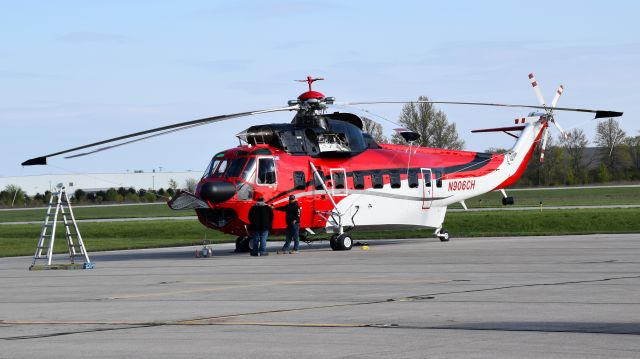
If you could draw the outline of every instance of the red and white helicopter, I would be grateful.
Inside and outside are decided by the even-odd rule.
[[[459,202],[466,209],[465,200],[492,191],[501,190],[504,205],[513,204],[513,198],[507,196],[504,190],[521,176],[537,144],[542,136],[542,159],[548,136],[549,123],[565,134],[554,117],[554,110],[595,113],[595,118],[619,117],[621,112],[556,107],[564,86],[558,89],[550,106],[546,104],[534,76],[530,73],[529,78],[540,103],[536,106],[467,102],[435,101],[389,101],[345,103],[341,105],[370,105],[384,103],[426,103],[531,108],[542,110],[517,119],[512,126],[477,130],[471,132],[504,132],[516,138],[516,142],[507,153],[498,154],[413,146],[412,142],[419,138],[417,133],[404,130],[399,132],[409,144],[405,145],[376,143],[363,129],[363,119],[354,113],[329,111],[336,100],[312,89],[312,82],[323,79],[307,77],[308,89],[285,107],[217,116],[174,124],[121,136],[27,160],[21,165],[45,165],[47,158],[109,143],[117,143],[65,158],[81,156],[169,133],[234,118],[281,111],[297,111],[291,123],[268,124],[252,126],[237,135],[241,142],[240,146],[222,151],[214,155],[194,193],[183,192],[167,203],[174,210],[194,209],[203,225],[238,237],[236,244],[238,250],[248,250],[250,243],[247,228],[249,210],[258,197],[264,197],[267,203],[277,208],[286,204],[290,195],[296,196],[301,208],[300,234],[328,233],[332,250],[350,250],[353,244],[351,233],[355,229],[379,229],[427,227],[435,229],[435,235],[442,241],[449,241],[449,234],[443,226],[448,205]],[[276,210],[272,233],[282,234],[286,227],[284,213]]]

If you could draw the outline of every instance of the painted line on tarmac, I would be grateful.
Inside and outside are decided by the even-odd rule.
[[[197,293],[214,292],[235,289],[239,289],[274,286],[289,285],[298,285],[302,284],[307,285],[336,284],[354,285],[355,284],[385,284],[381,281],[372,278],[361,280],[355,279],[351,280],[325,281],[327,280],[311,281],[306,280],[288,281],[279,281],[263,282],[248,284],[221,286],[193,289],[149,293],[131,294],[126,294],[103,298],[97,298],[96,301],[109,300],[119,300],[134,299],[150,297],[172,296],[176,295]],[[386,281],[386,284],[390,284],[396,283],[437,284],[448,283],[456,280],[436,279],[412,280]],[[186,284],[209,284],[200,282],[183,282]]]

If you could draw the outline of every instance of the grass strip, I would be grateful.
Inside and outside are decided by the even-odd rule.
[[[444,224],[454,240],[458,237],[556,235],[605,233],[640,233],[640,208],[620,209],[584,209],[562,210],[520,211],[457,212],[448,214]],[[173,221],[160,221],[142,221],[95,223],[81,223],[80,229],[89,252],[112,250],[200,245],[205,237],[214,243],[235,241],[235,237],[205,228],[197,220]],[[40,225],[4,225],[0,227],[0,257],[27,255],[33,255],[40,231]],[[381,231],[354,233],[354,239],[407,238],[432,238],[433,229]],[[57,232],[55,251],[60,254],[66,252],[66,241],[60,225]]]

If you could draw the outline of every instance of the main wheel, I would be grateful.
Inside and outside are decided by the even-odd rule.
[[[438,239],[439,237],[440,241],[445,242],[449,241],[450,237],[449,238],[449,234],[447,230],[443,228],[443,229],[440,230],[438,234]]]
[[[248,252],[249,250],[249,246],[250,238],[246,236],[239,236],[236,240],[236,247],[235,252],[241,253],[244,252]]]
[[[347,234],[341,234],[337,239],[337,243],[339,251],[340,250],[351,250],[353,243],[352,238]]]
[[[333,251],[339,250],[338,243],[336,237],[337,236],[332,236],[330,240],[330,246]]]

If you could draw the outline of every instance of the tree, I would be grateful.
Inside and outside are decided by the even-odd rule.
[[[117,199],[118,193],[115,188],[109,188],[106,192],[104,198],[105,201],[116,201]]]
[[[382,126],[378,123],[366,117],[362,117],[363,123],[363,131],[367,133],[378,143],[387,143],[388,141],[384,135]]]
[[[23,190],[19,186],[10,184],[6,186],[4,190],[0,192],[0,200],[3,204],[7,206],[22,205],[25,203],[25,194]]]
[[[197,180],[193,179],[194,178],[190,178],[185,180],[185,190],[192,193],[195,193],[196,188],[197,184]]]
[[[569,167],[572,176],[577,180],[581,180],[584,182],[586,178],[586,168],[588,168],[589,164],[585,157],[585,150],[589,142],[583,130],[578,128],[576,128],[567,133],[567,139],[560,137],[560,140],[567,156],[568,167]]]
[[[510,150],[504,148],[490,147],[485,150],[486,153],[505,154]]]
[[[77,189],[74,193],[74,198],[76,202],[81,202],[85,200],[86,198],[86,192],[81,189]]]
[[[174,193],[178,187],[178,186],[177,182],[173,179],[170,179],[168,185],[169,183],[169,189],[171,189]]]
[[[416,132],[421,136],[418,142],[419,146],[453,149],[464,149],[464,141],[458,137],[455,123],[448,123],[446,115],[441,111],[434,108],[433,104],[427,103],[408,103],[403,108],[399,120],[400,124],[410,130]],[[396,133],[392,137],[392,143],[405,143],[404,139]],[[417,101],[429,101],[428,97],[424,96],[420,96]]]
[[[640,176],[640,135],[633,137],[627,137],[624,142],[627,147],[628,152],[631,163],[633,168],[636,171],[636,175]]]
[[[597,124],[595,142],[600,148],[600,155],[603,163],[607,166],[608,172],[614,174],[622,169],[623,161],[624,161],[622,152],[618,148],[623,142],[625,138],[625,132],[619,127],[619,122],[612,118],[610,118]]]

